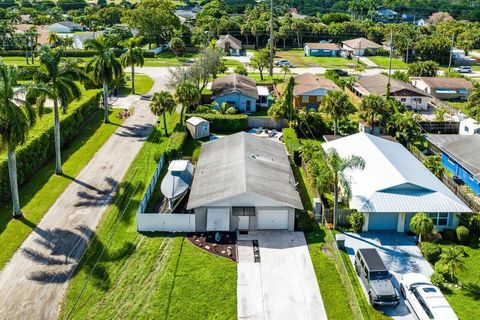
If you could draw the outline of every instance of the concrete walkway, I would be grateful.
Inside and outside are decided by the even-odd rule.
[[[280,320],[284,319],[321,320],[327,318],[317,281],[304,235],[302,232],[277,231],[260,231],[258,232],[251,232],[247,235],[240,235],[238,248],[239,260],[237,267],[237,315],[239,320],[246,319],[271,319]],[[253,249],[251,245],[251,240],[259,240],[260,263],[253,263]]]
[[[372,68],[378,68],[379,66],[372,61],[367,57],[361,56],[363,57],[359,57],[359,60],[367,66],[367,67]],[[353,58],[356,59],[356,58],[357,57]]]
[[[90,236],[95,229],[104,212],[106,211],[119,183],[142,146],[156,119],[149,111],[148,101],[141,101],[136,104],[135,113],[114,133],[77,177],[72,177],[72,183],[57,200],[0,273],[0,319],[56,319],[61,301],[67,287],[67,281],[78,261]]]

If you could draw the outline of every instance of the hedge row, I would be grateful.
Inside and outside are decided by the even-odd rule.
[[[200,117],[210,122],[210,131],[217,133],[231,133],[243,131],[247,130],[248,126],[248,116],[244,114],[226,115],[210,113],[204,113],[200,114],[187,114],[186,117],[187,118],[194,116]]]
[[[301,165],[301,158],[300,154],[301,144],[298,138],[295,130],[291,128],[285,128],[282,130],[283,136],[283,141],[288,151],[292,158],[294,163],[299,166]]]
[[[64,52],[64,56],[67,57],[75,57],[79,58],[92,57],[96,55],[97,53],[96,51],[86,50],[67,50],[65,51]],[[0,51],[0,57],[3,56],[7,57],[14,56],[25,56],[25,50],[10,50],[6,51]],[[150,51],[144,51],[144,57],[147,58],[154,58],[155,56],[154,52]],[[114,49],[114,54],[118,57],[126,51],[122,49]]]
[[[41,122],[35,127],[30,132],[28,140],[25,144],[17,148],[16,153],[18,181],[20,185],[26,182],[48,159],[54,155],[54,144],[53,121]],[[98,110],[101,95],[99,90],[83,91],[82,99],[69,105],[67,114],[61,114],[61,143],[64,145],[73,139],[88,119]],[[10,187],[7,156],[5,151],[0,154],[0,200],[8,200],[10,196]],[[53,114],[51,113],[43,116],[53,118]]]
[[[170,137],[168,146],[165,151],[165,153],[168,159],[174,159],[180,157],[183,146],[187,138],[187,132],[185,126],[181,125],[182,124],[177,124]]]

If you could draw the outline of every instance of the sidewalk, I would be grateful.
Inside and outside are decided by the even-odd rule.
[[[149,112],[148,101],[141,101],[136,104],[135,113],[123,123],[76,178],[71,177],[72,183],[58,199],[0,273],[0,319],[56,319],[57,317],[61,300],[66,290],[69,276],[78,262],[90,235],[95,229],[103,214],[107,209],[119,183],[142,146],[156,118]]]
[[[366,57],[361,56],[363,57],[359,57],[359,60],[364,63],[367,67],[372,68],[378,68],[380,67],[368,58]],[[356,57],[355,58],[356,60]]]

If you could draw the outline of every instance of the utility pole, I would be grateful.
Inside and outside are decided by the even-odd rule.
[[[451,44],[449,60],[448,71],[450,72],[452,62],[453,52],[453,48],[454,44],[455,34],[452,34],[452,40]]]
[[[270,67],[270,75],[273,79],[273,61],[274,57],[273,42],[273,28],[273,0],[270,0],[270,38],[269,42],[270,46]]]
[[[393,29],[390,34],[389,53],[389,63],[388,78],[386,90],[386,96],[388,100],[390,97],[391,78],[392,59],[393,49]]]

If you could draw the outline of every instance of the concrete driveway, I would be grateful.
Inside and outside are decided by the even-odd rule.
[[[403,233],[389,231],[387,232],[381,232],[345,233],[345,246],[353,266],[356,250],[363,248],[375,248],[379,253],[386,267],[393,276],[392,281],[400,294],[399,282],[403,274],[410,273],[421,273],[428,277],[433,273],[432,267],[423,257],[419,249],[415,244],[413,238]],[[381,310],[394,319],[404,320],[417,319],[415,315],[411,310],[410,306],[404,302],[402,297],[401,302],[397,307],[380,307]],[[366,296],[369,296],[361,280],[359,279]]]
[[[327,318],[309,253],[305,238],[302,232],[274,231],[259,231],[240,236],[238,244],[239,261],[237,269],[237,311],[238,319],[284,319],[321,320]],[[261,263],[253,262],[252,240],[258,240]]]

